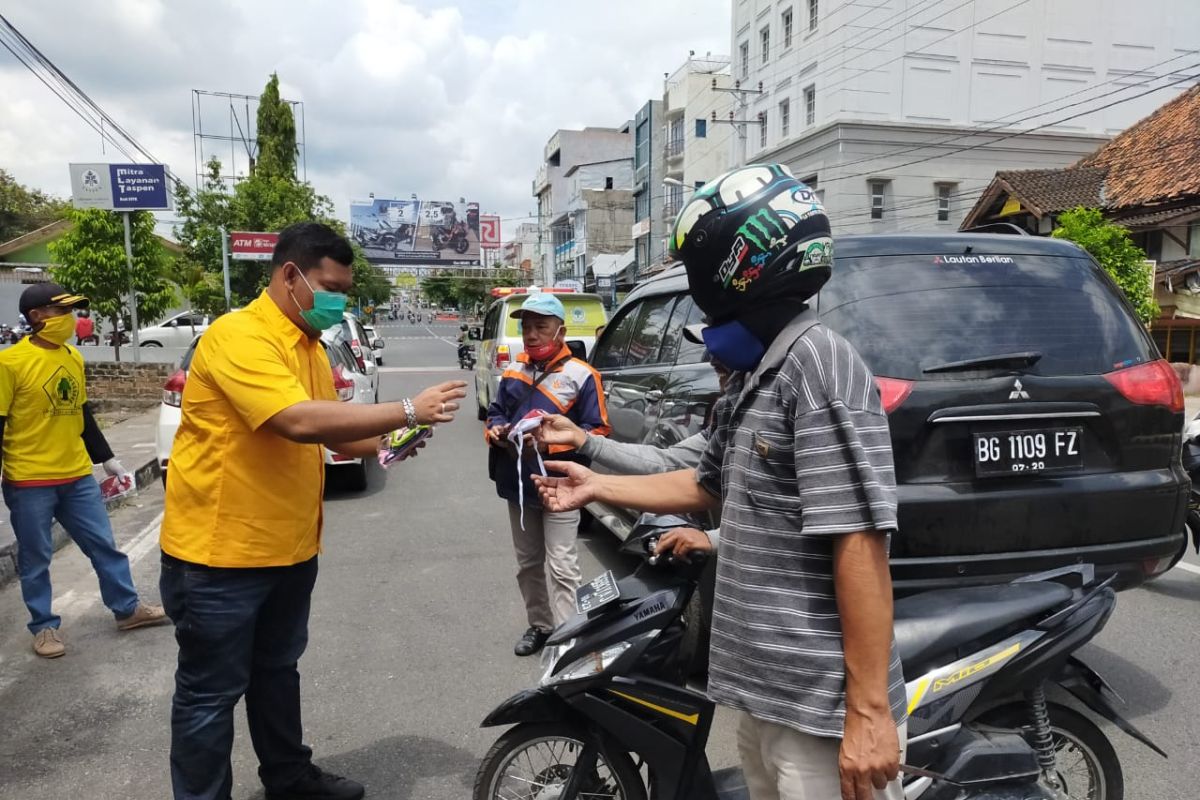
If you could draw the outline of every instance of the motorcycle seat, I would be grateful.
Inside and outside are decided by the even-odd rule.
[[[899,599],[894,604],[895,637],[898,650],[907,678],[911,679],[910,669],[923,671],[924,666],[964,645],[1002,631],[1012,625],[1040,614],[1063,604],[1071,598],[1072,590],[1061,584],[1050,582],[1029,582],[990,586],[968,587],[930,591]]]

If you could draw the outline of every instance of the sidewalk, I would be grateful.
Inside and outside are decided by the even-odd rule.
[[[135,476],[137,488],[140,489],[160,479],[161,471],[158,466],[154,451],[155,431],[159,409],[155,407],[103,429],[104,433],[117,459]],[[16,542],[6,513],[0,513],[0,587],[16,578]],[[56,522],[53,529],[53,541],[55,550],[61,548],[70,539]],[[97,479],[101,480],[106,476],[98,464],[94,469]]]

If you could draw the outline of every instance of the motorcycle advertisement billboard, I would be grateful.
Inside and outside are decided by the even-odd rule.
[[[352,201],[350,205],[350,234],[363,249],[366,257],[373,264],[399,264],[473,266],[481,266],[479,216],[479,204],[461,199],[457,201],[422,200],[415,197],[406,200],[378,198],[362,201]]]

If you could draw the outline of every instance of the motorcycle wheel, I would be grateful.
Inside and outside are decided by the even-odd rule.
[[[1056,756],[1056,773],[1061,786],[1061,796],[1076,800],[1123,800],[1124,793],[1123,774],[1116,751],[1103,731],[1088,718],[1068,707],[1054,703],[1047,703]],[[1010,705],[988,712],[980,721],[1000,727],[1018,729],[1032,745],[1033,732],[1030,723],[1028,706]]]
[[[455,253],[464,254],[470,249],[470,242],[465,237],[455,241],[454,246]]]
[[[503,734],[486,754],[477,773],[472,796],[473,800],[506,800],[515,796],[532,800],[557,800],[588,735],[582,728],[565,722],[522,723]],[[604,752],[598,756],[595,771],[585,778],[580,797],[590,800],[646,800],[646,791],[635,765],[627,752]]]

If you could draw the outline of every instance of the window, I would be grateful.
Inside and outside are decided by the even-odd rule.
[[[884,198],[887,181],[869,181],[870,201],[870,216],[872,220],[882,219],[884,212]]]
[[[808,0],[809,26],[809,31],[815,31],[818,25],[819,13],[818,6],[819,0]]]
[[[815,109],[815,85],[810,85],[803,90],[803,97],[805,109],[805,125],[810,126],[814,125],[816,116]]]
[[[641,303],[629,308],[623,316],[608,325],[594,348],[591,361],[593,366],[598,369],[619,367],[623,366],[630,339],[634,331],[641,308]]]
[[[781,138],[785,138],[789,136],[790,120],[790,99],[785,99],[779,103],[780,125],[780,134]]]
[[[783,41],[783,47],[786,49],[792,47],[793,27],[793,11],[790,7],[782,12],[781,22]]]
[[[706,345],[691,342],[682,336],[682,327],[703,323],[704,313],[695,305],[690,296],[683,294],[672,317],[671,325],[674,329],[677,320],[681,320],[679,327],[680,335],[678,345],[678,353],[671,354],[664,343],[663,356],[663,361],[669,361],[674,354],[674,364],[694,364],[701,363],[706,360]]]
[[[707,120],[703,119],[695,119],[695,138],[706,138],[707,134]]]
[[[942,222],[946,222],[950,220],[951,206],[951,193],[953,186],[952,184],[936,184],[937,202],[937,221]]]
[[[747,80],[749,76],[749,42],[742,42],[739,47],[740,74],[741,80]]]
[[[647,299],[641,304],[641,311],[630,339],[625,361],[625,367],[633,367],[658,363],[661,348],[674,300],[673,295],[665,295]]]
[[[605,179],[605,190],[612,190],[614,187],[614,178],[608,175]]]
[[[759,115],[760,129],[760,148],[764,148],[767,146],[768,136],[768,115],[766,111],[762,111]]]
[[[694,186],[695,189],[699,189],[703,187],[705,185],[705,181],[701,180],[696,180]]]
[[[768,63],[770,58],[770,31],[769,26],[763,28],[760,32],[761,58],[762,65]]]

